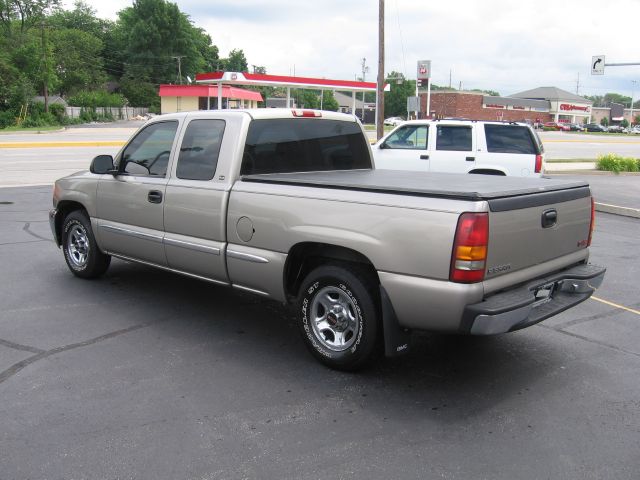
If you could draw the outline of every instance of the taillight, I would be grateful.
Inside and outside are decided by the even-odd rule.
[[[591,218],[590,223],[589,234],[587,243],[587,247],[591,246],[593,232],[595,227],[595,204],[594,199],[595,198],[591,197]]]
[[[543,158],[541,154],[537,154],[535,158],[535,173],[541,173],[542,169]]]
[[[296,117],[315,118],[322,117],[322,113],[319,111],[309,110],[305,110],[293,109],[292,112],[293,116]]]
[[[489,230],[488,213],[471,213],[467,212],[462,214],[458,221],[455,237],[452,255],[450,273],[450,281],[460,283],[470,283],[482,281],[484,279],[486,263]]]

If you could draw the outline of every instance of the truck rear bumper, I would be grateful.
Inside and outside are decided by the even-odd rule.
[[[490,296],[478,303],[467,305],[464,310],[462,322],[460,327],[461,333],[476,335],[493,335],[518,330],[535,324],[561,312],[589,298],[602,282],[606,269],[595,265],[583,264],[566,269],[544,278],[539,278],[527,285]]]

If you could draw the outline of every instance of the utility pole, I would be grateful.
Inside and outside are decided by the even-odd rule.
[[[452,71],[450,68],[449,83],[449,90],[451,90],[452,86]]]
[[[363,57],[362,60],[361,64],[362,70],[362,82],[366,82],[366,73],[368,73],[369,69],[369,68],[366,64],[366,58]],[[362,97],[362,117],[361,119],[364,124],[364,118],[365,114],[364,111],[365,97],[365,93],[363,90]]]
[[[177,80],[178,85],[179,84],[182,84],[181,67],[181,59],[185,57],[186,56],[182,55],[180,56],[173,56],[171,57],[177,60],[178,75]]]
[[[631,81],[632,85],[632,93],[631,97],[630,114],[630,120],[629,125],[631,126],[633,123],[633,108],[634,96],[635,84],[637,83],[636,79]]]
[[[47,52],[45,33],[45,25],[44,20],[41,23],[42,48],[43,52],[43,85],[44,107],[45,113],[48,113],[49,109],[48,106],[48,88],[49,74]]]
[[[576,90],[576,95],[579,95],[580,80],[580,76],[579,71],[577,75]]]
[[[384,119],[384,79],[385,81],[384,69],[384,0],[379,0],[379,28],[378,57],[377,93],[376,120],[376,125],[377,139],[380,139],[384,134],[384,127],[383,123]]]

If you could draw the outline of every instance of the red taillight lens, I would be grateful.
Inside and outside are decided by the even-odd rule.
[[[535,173],[541,173],[542,170],[543,158],[541,154],[537,154],[535,158]]]
[[[294,117],[313,118],[317,118],[322,117],[322,113],[320,111],[308,110],[299,110],[293,109],[292,113]]]
[[[486,263],[489,231],[488,213],[467,213],[462,214],[459,219],[456,231],[452,255],[450,273],[450,281],[460,283],[470,283],[482,281],[484,279]]]
[[[591,199],[591,217],[589,233],[587,245],[588,247],[591,246],[593,232],[595,227],[595,202],[592,196]]]

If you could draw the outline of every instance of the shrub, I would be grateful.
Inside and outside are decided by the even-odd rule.
[[[8,110],[4,111],[0,111],[0,128],[4,128],[15,125],[16,123],[16,118],[17,116],[15,112],[11,110]]]
[[[119,94],[111,94],[105,91],[80,91],[68,99],[68,105],[73,106],[87,108],[108,107],[123,107],[126,101],[123,95]]]
[[[640,171],[640,159],[637,159],[629,157],[623,157],[619,155],[610,153],[605,155],[600,155],[597,160],[596,167],[598,170],[611,171],[617,174],[623,171],[626,172],[636,172]]]
[[[62,124],[63,123],[66,116],[66,110],[63,104],[53,104],[49,106],[49,111],[55,118],[58,122]]]

